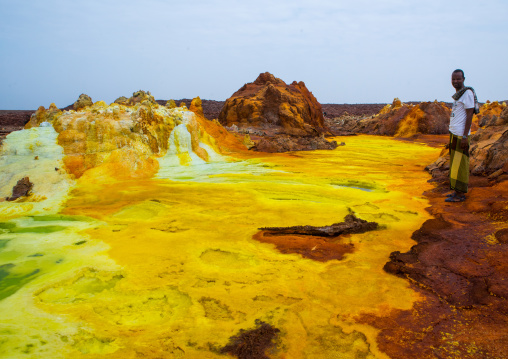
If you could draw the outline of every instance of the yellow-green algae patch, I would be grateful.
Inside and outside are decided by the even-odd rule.
[[[79,180],[62,212],[67,217],[41,221],[25,218],[14,221],[16,228],[53,227],[53,232],[18,232],[7,229],[0,238],[7,241],[0,254],[3,263],[21,263],[52,257],[48,264],[27,264],[26,274],[33,268],[49,268],[0,303],[0,310],[8,316],[2,320],[0,354],[6,357],[145,358],[221,358],[220,349],[241,329],[251,329],[257,318],[281,330],[274,349],[269,355],[274,358],[385,358],[376,347],[374,327],[356,324],[353,317],[362,313],[381,313],[395,309],[408,309],[418,297],[403,280],[385,273],[382,268],[392,250],[406,251],[413,243],[409,236],[430,216],[423,210],[427,204],[420,194],[429,187],[423,167],[435,157],[439,150],[372,136],[339,138],[347,144],[335,150],[259,156],[256,160],[241,161],[214,171],[197,171],[175,181],[162,178],[98,184]],[[384,229],[348,237],[356,250],[341,261],[317,262],[292,254],[280,254],[272,245],[255,242],[252,237],[260,227],[307,225],[322,226],[341,221],[351,209],[361,218],[377,221]],[[265,170],[248,172],[248,166]],[[73,222],[67,220],[79,215],[81,219]],[[45,255],[41,257],[26,257],[38,253]],[[56,265],[57,257],[67,259]]]

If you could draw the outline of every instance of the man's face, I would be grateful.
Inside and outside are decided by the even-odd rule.
[[[461,72],[453,72],[452,75],[451,79],[452,85],[456,90],[460,90],[464,85],[464,78]]]

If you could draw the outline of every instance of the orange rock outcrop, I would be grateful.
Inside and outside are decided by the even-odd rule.
[[[506,107],[506,102],[501,104],[497,101],[492,102],[488,102],[481,106],[480,111],[476,116],[478,126],[483,127],[490,124],[494,124],[497,121],[503,121],[500,118],[501,114]]]
[[[232,127],[241,132],[254,134],[262,137],[261,146],[255,146],[259,150],[270,152],[280,152],[298,150],[323,149],[331,149],[337,146],[325,140],[320,135],[329,133],[325,125],[321,105],[307,88],[303,82],[294,82],[288,85],[282,80],[267,72],[259,75],[257,79],[252,83],[245,84],[226,101],[219,115],[219,122],[225,126]],[[298,141],[305,136],[306,140]]]
[[[55,119],[59,117],[62,113],[62,111],[56,107],[55,103],[51,103],[48,109],[45,109],[44,106],[40,106],[35,113],[31,115],[30,119],[23,128],[28,129],[33,127],[37,127],[44,122],[51,123]]]
[[[227,100],[219,116],[219,121],[226,126],[236,125],[241,129],[250,129],[263,130],[270,133],[282,133],[293,135],[302,136],[326,132],[321,106],[303,82],[294,82],[288,85],[282,80],[266,72],[259,75],[255,81],[244,85]]]
[[[199,96],[192,100],[189,110],[202,117],[204,117],[203,111],[202,102]]]
[[[508,107],[505,106],[499,117],[491,117],[484,127],[482,127],[471,137],[470,158],[470,170],[472,175],[483,176],[488,176],[492,179],[502,176],[508,178],[508,133],[507,129],[508,123]],[[439,176],[445,173],[449,170],[449,150],[444,148],[438,159],[426,168],[434,175],[432,176]]]
[[[360,133],[401,137],[410,137],[420,134],[444,134],[448,133],[448,129],[450,114],[450,110],[445,104],[436,101],[432,102],[423,102],[417,105],[403,104],[397,97],[391,105],[386,105],[377,115],[359,120],[355,118],[348,118],[334,125],[334,133]]]

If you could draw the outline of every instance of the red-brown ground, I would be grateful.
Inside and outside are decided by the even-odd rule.
[[[364,316],[356,319],[381,329],[378,339],[379,348],[394,358],[507,358],[508,348],[508,247],[506,243],[508,223],[508,181],[494,182],[482,177],[471,177],[471,188],[466,201],[461,203],[449,203],[443,202],[448,189],[446,178],[438,179],[436,189],[425,193],[431,205],[428,210],[435,218],[427,221],[412,237],[418,243],[407,253],[394,252],[385,266],[385,271],[408,279],[414,288],[422,294],[422,299],[409,311],[395,311],[386,317]]]

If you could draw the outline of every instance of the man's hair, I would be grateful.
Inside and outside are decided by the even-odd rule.
[[[458,72],[462,73],[462,77],[465,78],[463,70],[459,69],[457,69],[452,72],[454,73],[458,73]]]

